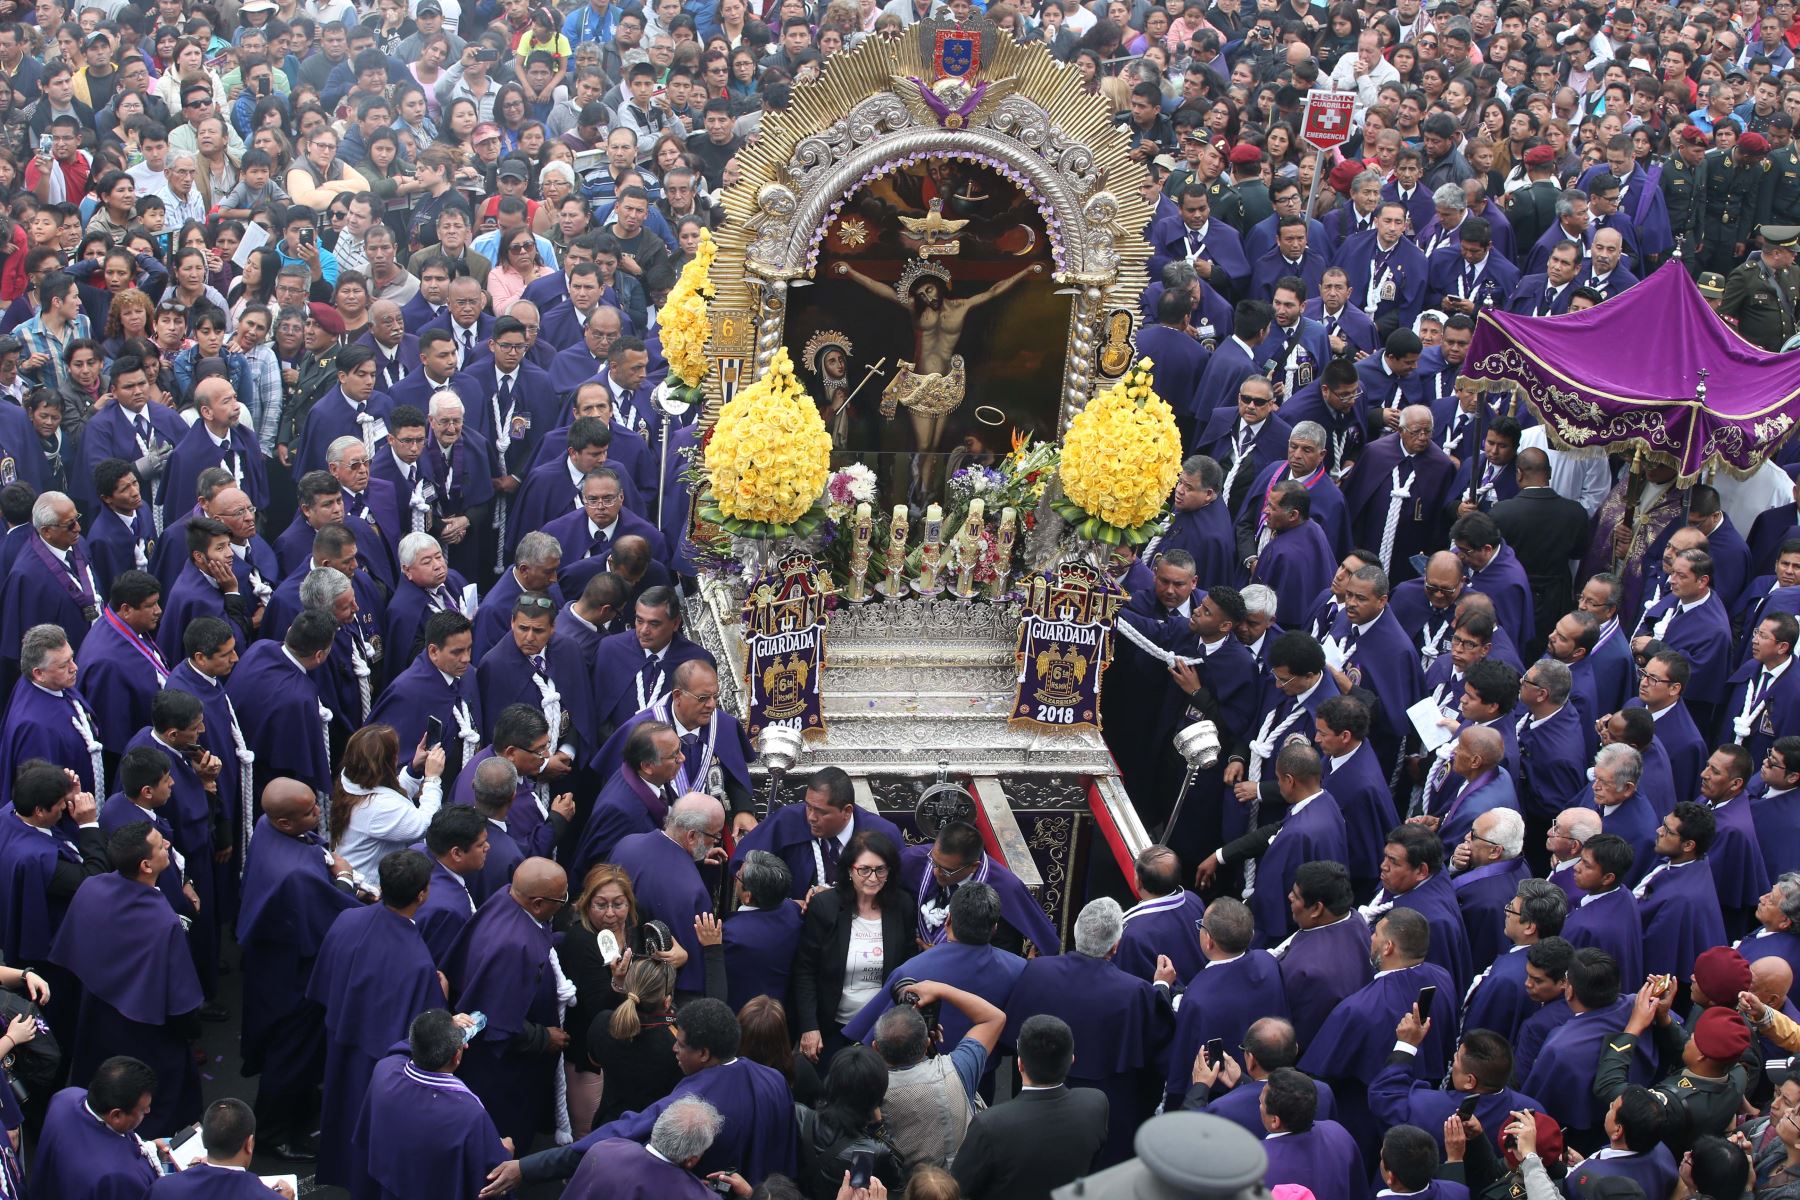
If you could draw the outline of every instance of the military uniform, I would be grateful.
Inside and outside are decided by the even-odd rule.
[[[1754,253],[1728,277],[1724,287],[1719,310],[1721,314],[1734,319],[1741,335],[1754,344],[1772,352],[1779,351],[1796,330],[1795,308],[1800,296],[1800,264],[1792,263],[1778,271],[1764,260],[1764,251]],[[1800,227],[1765,225],[1760,230],[1766,246],[1793,251],[1800,243]]]
[[[1511,195],[1506,210],[1508,221],[1514,231],[1514,245],[1521,265],[1543,233],[1556,221],[1555,206],[1562,193],[1553,180],[1538,180]]]
[[[1694,253],[1702,269],[1730,272],[1736,265],[1737,247],[1749,243],[1753,230],[1764,219],[1775,174],[1767,156],[1745,157],[1736,151],[1713,150],[1707,151],[1698,169],[1695,186],[1696,198],[1690,219],[1690,231],[1695,237]]]
[[[1694,223],[1696,167],[1691,167],[1677,154],[1669,154],[1660,164],[1659,188],[1663,196],[1672,232],[1678,245],[1687,254],[1691,244],[1691,229]]]
[[[1792,144],[1771,152],[1768,157],[1773,178],[1767,212],[1765,218],[1769,224],[1781,226],[1800,225],[1800,148]]]
[[[1682,1068],[1650,1087],[1667,1111],[1665,1140],[1677,1157],[1686,1151],[1699,1135],[1722,1135],[1729,1129],[1749,1085],[1756,1082],[1761,1073],[1753,1052],[1747,1051],[1723,1077],[1712,1079]],[[1592,1090],[1607,1105],[1628,1085],[1639,1036],[1621,1031],[1603,1040]],[[1677,1021],[1653,1024],[1651,1033],[1660,1063],[1679,1065],[1691,1032]]]
[[[1267,186],[1258,179],[1252,178],[1237,182],[1217,200],[1213,215],[1233,227],[1242,235],[1247,235],[1250,230],[1274,213],[1273,203]]]

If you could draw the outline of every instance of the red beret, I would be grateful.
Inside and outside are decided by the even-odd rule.
[[[308,307],[309,316],[322,328],[334,336],[341,337],[345,331],[345,324],[341,315],[333,306],[320,302],[311,302]]]
[[[1328,178],[1330,186],[1339,193],[1348,194],[1352,182],[1363,169],[1364,164],[1360,160],[1349,159],[1341,162],[1332,168]]]
[[[1550,164],[1555,161],[1555,150],[1546,144],[1528,148],[1524,153],[1523,160],[1527,166],[1538,166]]]
[[[1737,950],[1728,946],[1715,946],[1696,956],[1692,971],[1693,980],[1711,1003],[1729,1008],[1735,1006],[1739,992],[1752,989],[1752,978],[1749,964]]]
[[[1262,158],[1262,152],[1258,147],[1246,143],[1234,146],[1231,150],[1229,156],[1229,162],[1234,165],[1259,163]]]
[[[1740,1057],[1752,1043],[1749,1029],[1733,1007],[1710,1007],[1704,1011],[1694,1026],[1693,1039],[1699,1052],[1715,1062],[1729,1063]]]
[[[1543,1162],[1561,1161],[1565,1153],[1561,1129],[1555,1118],[1544,1112],[1531,1112],[1531,1116],[1536,1129],[1536,1142],[1535,1151]],[[1503,1159],[1509,1168],[1516,1169],[1520,1161],[1516,1148],[1509,1148],[1503,1151]]]
[[[1767,139],[1759,133],[1749,132],[1739,138],[1736,144],[1739,151],[1745,156],[1758,157],[1767,153],[1770,148]]]
[[[1710,140],[1706,133],[1695,126],[1688,125],[1681,127],[1679,134],[1681,140],[1690,144],[1699,145],[1707,145]]]

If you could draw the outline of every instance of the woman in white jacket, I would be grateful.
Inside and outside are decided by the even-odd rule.
[[[333,846],[363,878],[374,880],[380,858],[393,851],[404,849],[422,839],[443,798],[442,774],[446,761],[442,746],[427,748],[422,738],[407,769],[397,774],[398,737],[394,727],[377,723],[356,731],[345,746],[342,770],[333,790],[329,822]]]

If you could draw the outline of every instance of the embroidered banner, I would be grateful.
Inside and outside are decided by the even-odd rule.
[[[788,726],[808,737],[822,737],[826,728],[821,701],[821,678],[828,618],[827,602],[831,593],[830,576],[809,554],[796,553],[783,558],[754,582],[744,606],[746,657],[746,730],[753,743],[768,726]]]
[[[1110,658],[1112,625],[1126,594],[1106,574],[1082,562],[1065,562],[1051,571],[1038,574],[1029,583],[1018,639],[1019,680],[1009,718],[1010,726],[1049,731],[1100,730],[1101,675]]]

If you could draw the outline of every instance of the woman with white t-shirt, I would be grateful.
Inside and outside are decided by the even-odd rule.
[[[841,1028],[868,1000],[878,994],[892,970],[917,952],[912,901],[900,880],[899,850],[885,834],[873,830],[856,833],[838,855],[837,879],[831,890],[818,892],[809,901],[792,978],[794,1008],[801,1032],[800,1051],[817,1064],[847,1044]]]
[[[408,769],[397,774],[398,736],[393,726],[380,724],[365,726],[350,737],[343,752],[343,767],[333,790],[329,820],[333,847],[358,873],[373,881],[380,858],[393,851],[407,848],[424,837],[426,829],[441,805],[443,793],[441,777],[446,761],[442,747],[417,746]]]

